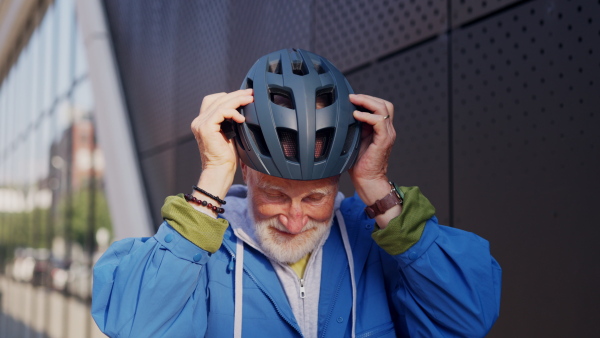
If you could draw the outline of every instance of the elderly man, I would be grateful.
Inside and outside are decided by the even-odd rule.
[[[399,187],[389,181],[387,166],[395,136],[393,107],[388,101],[364,95],[354,95],[344,76],[324,58],[307,51],[292,49],[271,53],[258,60],[246,76],[240,91],[207,95],[192,126],[202,158],[202,174],[192,194],[167,197],[162,212],[165,221],[153,238],[128,239],[114,243],[95,266],[92,314],[101,330],[111,337],[227,337],[232,336],[313,337],[446,337],[476,337],[485,335],[498,317],[501,269],[489,252],[488,243],[474,234],[438,225],[433,207],[417,188]],[[338,191],[339,174],[348,170],[357,194],[346,199]],[[240,162],[246,186],[232,186],[234,175]]]

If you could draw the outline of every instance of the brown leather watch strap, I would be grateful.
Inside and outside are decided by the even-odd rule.
[[[388,210],[396,205],[402,205],[403,201],[396,190],[394,185],[390,182],[392,186],[392,190],[386,196],[379,200],[378,200],[372,205],[366,207],[365,210],[369,218],[374,218],[379,215],[384,213]]]

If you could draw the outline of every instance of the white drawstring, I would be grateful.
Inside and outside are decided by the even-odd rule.
[[[234,338],[242,338],[242,312],[243,290],[243,266],[244,252],[243,241],[239,238],[237,238],[236,243],[235,271],[235,285],[234,324]]]
[[[242,338],[242,314],[243,292],[243,269],[244,245],[242,240],[237,237],[236,242],[235,273],[235,283],[234,326],[234,338]],[[352,291],[352,326],[351,337],[355,338],[356,312],[356,288],[353,257],[343,216],[338,209],[336,213],[340,227],[343,242],[349,265]]]
[[[354,338],[355,336],[356,312],[356,287],[354,271],[354,264],[352,252],[351,250],[345,223],[343,216],[338,208],[336,214],[340,228],[343,242],[349,265],[351,282],[352,292],[352,326],[351,337]]]

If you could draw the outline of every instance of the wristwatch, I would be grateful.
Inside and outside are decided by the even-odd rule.
[[[402,205],[403,203],[404,194],[403,193],[396,184],[390,181],[389,183],[392,189],[387,195],[373,204],[365,208],[365,211],[368,217],[372,219],[373,218],[384,213],[388,210],[396,205]]]

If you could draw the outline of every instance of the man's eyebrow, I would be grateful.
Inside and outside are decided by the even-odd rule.
[[[312,194],[320,194],[327,195],[333,192],[331,188],[316,188],[309,193]]]
[[[281,192],[285,192],[285,188],[271,184],[263,181],[263,182],[258,182],[257,187],[263,190],[275,190]],[[319,187],[321,188],[316,188],[310,191],[309,194],[321,194],[326,195],[331,194],[333,189],[325,187]]]
[[[283,191],[284,189],[282,187],[274,185],[264,181],[262,181],[257,183],[257,187],[263,190],[272,190]]]

